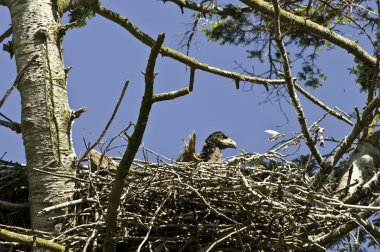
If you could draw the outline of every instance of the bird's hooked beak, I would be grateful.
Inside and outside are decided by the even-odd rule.
[[[237,144],[236,143],[235,141],[230,138],[226,138],[226,139],[221,140],[222,144],[226,147],[224,148],[232,148],[236,149]]]

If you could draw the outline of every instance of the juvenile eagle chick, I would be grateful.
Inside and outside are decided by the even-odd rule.
[[[189,162],[193,161],[198,162],[202,161],[205,162],[216,162],[221,160],[221,150],[228,148],[236,148],[236,142],[224,134],[223,132],[219,131],[213,133],[206,139],[202,150],[200,154],[197,154],[195,150],[196,138],[194,130],[189,137],[188,141],[185,145],[181,155],[180,156],[177,161],[184,162]]]

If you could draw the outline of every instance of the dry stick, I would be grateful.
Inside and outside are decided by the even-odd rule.
[[[288,55],[281,36],[280,23],[280,9],[277,0],[273,0],[275,9],[275,36],[276,36],[275,40],[283,61],[284,72],[284,76],[287,83],[287,87],[289,95],[291,99],[292,105],[297,115],[298,120],[307,145],[310,150],[312,155],[318,164],[322,167],[324,166],[323,159],[316,146],[312,138],[308,128],[305,116],[303,111],[302,106],[297,96],[295,89],[294,81],[292,77]]]
[[[143,240],[138,247],[137,252],[140,252],[141,249],[144,244],[147,240],[149,236],[151,231],[154,224],[154,222],[159,213],[161,209],[169,198],[173,192],[170,190],[167,196],[164,200],[156,210],[149,224],[149,228],[147,233]]]
[[[219,239],[206,248],[202,250],[205,250],[207,252],[212,251],[213,248],[217,245],[223,242],[224,241],[237,233],[238,233],[248,228],[250,226],[245,226],[228,234]]]
[[[43,209],[38,212],[38,216],[42,215],[49,212],[60,209],[69,207],[71,206],[80,204],[85,203],[98,203],[98,201],[96,199],[92,198],[86,198],[82,199],[79,199],[66,202],[59,204],[53,206],[47,207]]]
[[[153,103],[166,100],[172,100],[185,95],[189,94],[190,92],[189,88],[182,88],[182,89],[175,91],[162,93],[158,94],[154,94],[153,97],[152,101]]]
[[[17,87],[19,82],[21,78],[24,74],[25,70],[38,58],[38,55],[34,55],[31,59],[29,59],[26,63],[20,70],[14,82],[10,88],[8,89],[3,97],[0,102],[0,109],[2,106],[5,102],[13,90]]]
[[[98,138],[91,146],[87,148],[84,154],[78,159],[77,164],[80,164],[83,160],[93,148],[97,146],[102,139],[106,133],[112,122],[117,112],[122,101],[127,88],[129,83],[128,79],[124,85],[118,100],[113,112],[105,127]]]
[[[8,37],[12,34],[12,27],[8,28],[0,37],[0,43],[1,43]]]
[[[95,223],[97,224],[94,228],[92,233],[90,237],[87,240],[82,250],[82,252],[86,252],[91,241],[95,238],[98,231],[98,226],[99,222]]]
[[[329,247],[333,244],[335,240],[340,238],[343,235],[349,232],[358,226],[359,223],[358,223],[354,221],[349,221],[351,222],[345,222],[345,224],[340,225],[330,232],[322,236],[319,236],[313,240],[315,242],[322,245],[322,246]],[[354,216],[356,219],[360,218],[365,219],[369,218],[374,212],[373,210],[369,210]],[[377,198],[374,202],[369,205],[371,206],[376,206],[380,204],[380,198]],[[368,223],[364,226],[368,229]],[[370,228],[369,228],[370,231],[372,229]]]
[[[10,129],[18,134],[22,133],[21,132],[21,124],[15,122],[11,122],[3,120],[0,120],[0,125],[6,127]]]
[[[125,184],[125,179],[129,171],[133,161],[141,143],[149,117],[153,102],[154,93],[153,92],[155,72],[154,71],[156,60],[165,37],[162,33],[158,35],[157,41],[153,46],[148,61],[145,73],[145,89],[143,98],[141,104],[138,119],[134,131],[129,139],[127,148],[119,164],[109,197],[109,201],[105,218],[106,226],[106,231],[103,246],[103,251],[115,251],[115,237],[118,209],[120,204],[122,192]]]
[[[41,248],[45,250],[53,251],[66,252],[73,252],[72,250],[67,247],[61,245],[41,238],[34,236],[30,236],[12,232],[5,229],[0,229],[0,239],[7,241],[16,242],[20,243],[21,244],[32,246],[36,246],[37,248]]]
[[[235,80],[245,81],[253,83],[269,85],[269,84],[276,85],[283,84],[286,82],[283,80],[279,80],[269,79],[257,77],[248,76],[237,72],[232,72],[220,69],[198,61],[193,58],[178,52],[165,46],[161,46],[160,52],[163,56],[167,56],[176,60],[186,65],[190,66],[190,68],[198,69],[221,76]],[[91,9],[100,15],[120,25],[128,31],[135,37],[143,43],[151,47],[155,44],[156,41],[148,35],[140,30],[132,23],[128,19],[124,17],[119,14],[105,8],[99,4],[91,5],[90,6]]]
[[[337,112],[333,109],[329,107],[322,102],[317,98],[312,95],[305,90],[299,85],[295,82],[293,82],[295,87],[298,91],[312,102],[330,114],[352,126],[353,124],[350,120],[341,114]]]

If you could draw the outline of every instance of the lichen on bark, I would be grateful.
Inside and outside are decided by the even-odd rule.
[[[66,78],[64,68],[63,57],[61,53],[61,43],[57,43],[57,30],[60,26],[61,18],[60,1],[42,0],[25,0],[21,1],[14,1],[10,8],[12,22],[13,42],[17,67],[19,71],[26,62],[34,56],[39,56],[25,72],[19,83],[18,87],[21,97],[22,108],[21,117],[21,126],[26,155],[29,190],[29,199],[32,228],[48,231],[60,231],[61,227],[48,221],[49,214],[40,216],[37,214],[42,208],[64,202],[72,198],[74,187],[74,182],[67,178],[55,174],[59,174],[71,176],[75,175],[74,163],[75,159],[75,152],[71,144],[70,127],[70,116],[71,112],[68,102]],[[51,214],[57,215],[57,211]]]

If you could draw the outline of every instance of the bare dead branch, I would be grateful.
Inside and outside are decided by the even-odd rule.
[[[317,98],[305,90],[299,85],[295,82],[294,81],[294,85],[295,87],[298,91],[312,102],[318,106],[320,107],[331,115],[343,121],[352,126],[353,124],[348,118],[341,114],[337,112],[333,109],[329,107],[322,102]]]
[[[189,94],[190,92],[188,88],[185,88],[175,91],[158,94],[154,94],[153,99],[153,103],[166,100],[172,100],[185,95]]]
[[[80,204],[85,203],[98,203],[98,201],[94,199],[90,198],[85,198],[83,199],[79,199],[71,201],[48,207],[45,208],[38,212],[38,215],[42,215],[59,209],[66,208],[71,206]]]
[[[94,147],[98,145],[105,135],[108,129],[112,123],[115,116],[123,99],[124,96],[129,83],[129,81],[126,81],[126,83],[124,85],[118,100],[112,114],[106,125],[102,131],[98,138],[91,146],[87,148],[84,154],[78,159],[77,164],[80,164],[83,160]]]
[[[158,207],[154,213],[154,214],[149,224],[149,228],[147,233],[143,240],[138,247],[137,252],[141,252],[140,251],[144,244],[147,240],[150,234],[154,223],[157,216],[161,210],[161,209],[167,201],[171,195],[172,193],[172,191],[170,190],[167,196],[163,201]]]
[[[0,125],[6,127],[10,129],[18,134],[22,133],[21,132],[21,125],[18,123],[12,121],[12,122],[7,121],[3,120],[0,120]]]
[[[2,99],[0,101],[0,108],[1,108],[13,90],[13,89],[17,87],[19,82],[23,75],[25,71],[38,57],[38,55],[34,55],[31,59],[28,60],[25,64],[20,70],[16,78],[16,79],[12,85],[6,92]]]
[[[12,35],[12,27],[8,28],[1,36],[0,34],[0,43],[1,43],[8,37]]]

